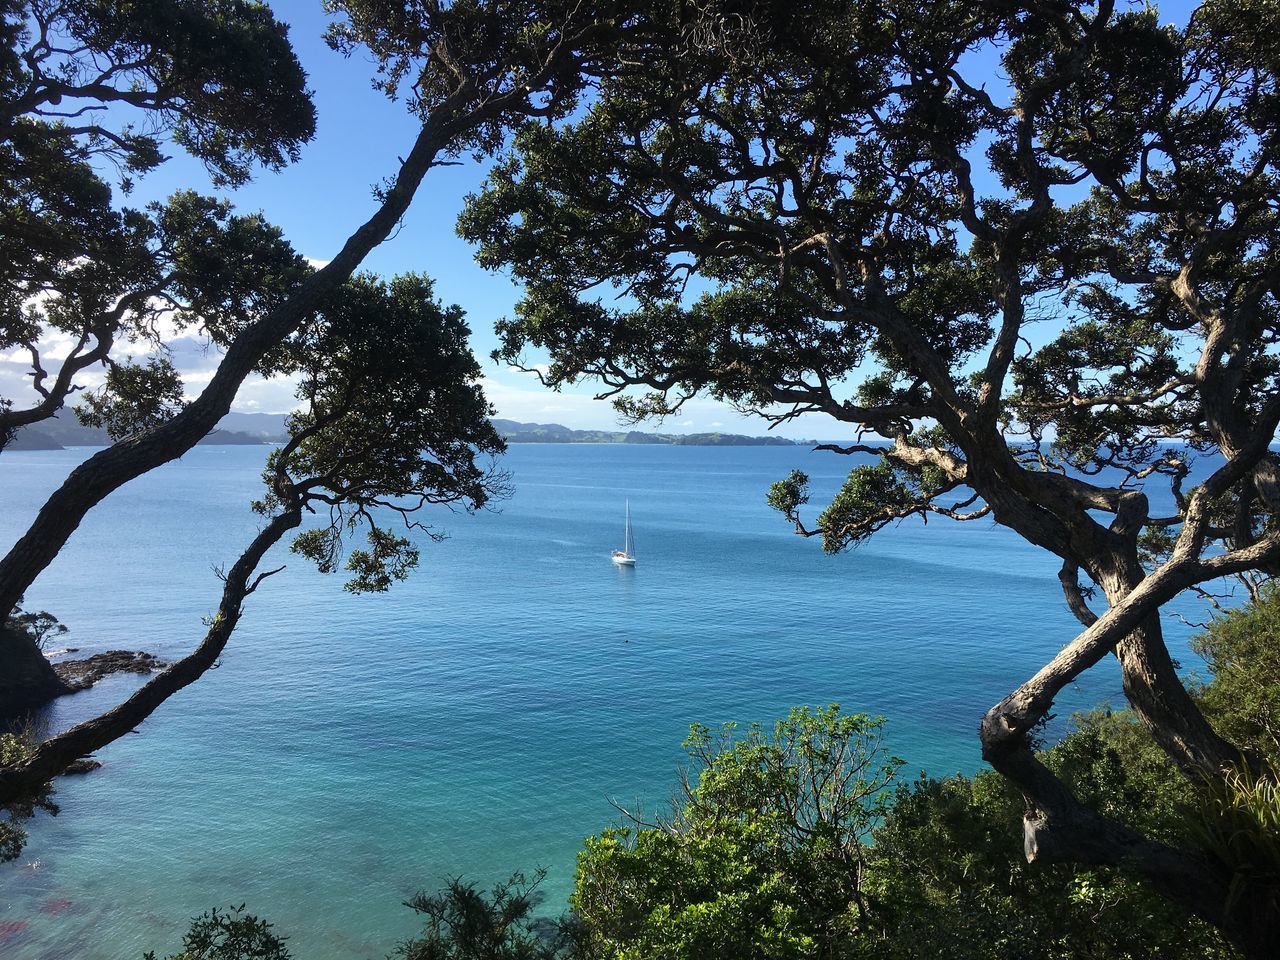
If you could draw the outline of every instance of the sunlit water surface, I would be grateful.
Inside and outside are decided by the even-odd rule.
[[[498,512],[436,517],[449,540],[423,544],[423,566],[412,579],[386,595],[355,597],[280,549],[273,559],[290,565],[254,595],[220,667],[166,704],[137,732],[101,752],[103,770],[59,783],[62,816],[37,820],[24,861],[0,869],[0,954],[12,960],[138,958],[145,949],[174,950],[189,918],[212,906],[245,903],[289,934],[298,960],[379,958],[415,927],[403,900],[454,875],[489,883],[516,869],[547,868],[548,909],[564,905],[580,840],[617,820],[609,801],[656,803],[667,796],[689,722],[772,721],[794,705],[828,703],[888,716],[890,749],[934,775],[979,767],[976,725],[984,710],[1028,676],[1074,634],[1050,558],[989,521],[905,523],[849,554],[825,557],[815,541],[798,538],[763,502],[768,484],[800,466],[815,478],[815,504],[835,489],[850,462],[805,448],[521,445],[504,458],[516,491]],[[266,447],[202,447],[120,490],[92,513],[28,597],[28,607],[56,611],[83,652],[126,647],[176,658],[197,643],[220,590],[213,568],[231,562],[258,526],[251,511]],[[89,450],[0,455],[0,546],[16,539],[46,495]],[[64,727],[124,697],[137,681],[118,677],[54,706],[47,722]],[[1109,662],[1089,673],[1059,704],[1059,716],[1120,694],[1117,669]],[[626,498],[631,499],[639,565],[619,570],[607,557],[620,544]],[[1189,668],[1185,626],[1169,618],[1171,645]]]

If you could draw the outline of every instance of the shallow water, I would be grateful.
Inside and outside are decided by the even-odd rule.
[[[771,721],[796,704],[830,703],[890,717],[889,747],[911,765],[937,775],[979,767],[976,724],[983,711],[1029,675],[1074,634],[1050,557],[990,522],[902,524],[851,553],[828,558],[763,504],[767,485],[798,465],[814,477],[816,504],[836,487],[850,461],[799,447],[714,448],[605,445],[517,445],[505,458],[516,492],[496,513],[439,515],[449,540],[423,544],[423,569],[385,596],[355,597],[280,550],[290,568],[256,593],[220,667],[172,700],[138,731],[102,752],[103,770],[59,784],[62,816],[37,820],[24,861],[0,870],[0,955],[13,960],[138,958],[145,949],[174,950],[188,918],[212,906],[245,903],[289,934],[299,960],[379,957],[415,926],[402,900],[455,874],[488,883],[516,870],[545,866],[550,907],[564,902],[580,840],[617,819],[609,800],[658,802],[666,798],[689,722]],[[52,610],[73,629],[66,642],[84,652],[124,647],[176,658],[196,644],[219,591],[213,568],[232,561],[257,527],[247,504],[258,492],[265,447],[203,447],[117,492],[91,515],[28,597],[28,608]],[[0,544],[18,537],[43,498],[89,450],[0,455]],[[126,694],[136,680],[115,678],[50,710],[50,726],[71,724]],[[1090,672],[1058,705],[1059,715],[1121,695],[1114,663]],[[624,498],[630,498],[639,564],[620,570],[607,557],[621,541]],[[1189,666],[1185,626],[1169,619],[1170,643]]]

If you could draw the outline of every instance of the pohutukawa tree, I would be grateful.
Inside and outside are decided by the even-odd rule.
[[[481,507],[503,484],[487,462],[502,446],[490,426],[460,311],[437,304],[424,277],[351,278],[364,257],[391,234],[429,170],[467,153],[492,152],[517,120],[563,117],[574,105],[584,72],[609,59],[622,22],[602,6],[587,13],[575,3],[486,0],[392,8],[382,2],[331,0],[330,44],[339,52],[373,56],[376,87],[404,101],[421,126],[412,145],[386,148],[404,154],[395,173],[377,192],[377,208],[324,267],[315,270],[261,217],[237,215],[228,203],[185,192],[139,211],[120,203],[112,187],[126,194],[132,178],[157,166],[168,143],[204,160],[216,184],[239,184],[257,162],[276,169],[295,157],[314,129],[313,109],[284,28],[263,4],[242,0],[118,3],[0,0],[5,47],[0,92],[0,349],[29,354],[34,397],[0,401],[0,437],[54,414],[77,392],[84,372],[105,367],[104,383],[80,406],[83,418],[107,427],[115,442],[74,469],[0,562],[0,611],[11,612],[91,509],[121,485],[183,454],[213,429],[250,373],[296,375],[302,409],[290,422],[290,441],[270,459],[259,534],[227,570],[221,602],[201,643],[118,707],[0,764],[0,809],[25,803],[69,762],[122,736],[216,662],[242,613],[244,601],[272,571],[258,571],[266,552],[313,512],[318,520],[293,546],[328,570],[339,566],[347,536],[364,529],[370,543],[348,555],[352,590],[385,589],[417,563],[415,547],[390,521],[425,530],[421,509],[437,503]],[[190,402],[164,348],[165,330],[204,336],[224,352],[213,378]],[[0,679],[49,670],[32,638],[0,633]],[[71,338],[71,351],[55,365],[39,345],[59,334]],[[110,350],[124,340],[149,359],[127,364]]]
[[[1029,859],[1123,865],[1225,932],[1251,957],[1267,956],[1280,939],[1280,897],[1266,870],[1239,872],[1155,840],[1080,803],[1035,757],[1030,736],[1065,686],[1111,653],[1120,660],[1127,697],[1171,759],[1190,777],[1220,783],[1251,762],[1206,721],[1180,681],[1161,630],[1160,609],[1184,591],[1213,591],[1223,577],[1266,578],[1280,562],[1280,461],[1269,448],[1279,420],[1280,174],[1280,8],[1264,0],[1205,3],[1183,27],[1163,26],[1155,9],[1117,9],[1113,3],[716,2],[670,5],[668,51],[599,83],[585,109],[564,122],[528,124],[459,225],[489,267],[510,269],[526,288],[515,317],[503,322],[501,358],[519,364],[530,348],[550,354],[549,385],[596,379],[627,416],[667,415],[701,392],[778,422],[820,411],[848,425],[855,441],[832,452],[867,457],[813,521],[806,478],[798,473],[774,486],[769,501],[829,551],[846,549],[907,516],[989,517],[1060,559],[1063,594],[1083,629],[1074,637],[1046,637],[1046,666],[992,708],[980,724],[984,757],[1026,796],[1025,847]],[[1146,493],[1159,484],[1171,491],[1172,510],[1155,512]],[[1194,458],[1212,466],[1202,483],[1188,481]]]

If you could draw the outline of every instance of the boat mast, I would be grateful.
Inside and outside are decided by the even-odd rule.
[[[632,544],[631,527],[629,511],[629,498],[626,502],[624,546],[624,553],[628,556],[632,556]]]

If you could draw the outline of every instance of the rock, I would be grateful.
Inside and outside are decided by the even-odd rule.
[[[72,762],[63,772],[63,775],[77,775],[86,774],[95,770],[99,769],[103,766],[102,762],[96,759],[90,757],[88,758],[82,758]]]
[[[86,689],[105,677],[117,673],[148,674],[167,667],[167,663],[146,652],[116,650],[96,654],[84,659],[63,661],[54,665],[54,669],[60,679],[74,691]]]
[[[118,650],[95,654],[85,659],[50,662],[29,637],[23,633],[0,626],[0,729],[23,718],[60,696],[86,689],[108,675],[119,673],[149,674],[169,665],[151,654]],[[74,647],[65,653],[77,652]]]
[[[71,691],[46,658],[27,635],[0,625],[0,725]]]

